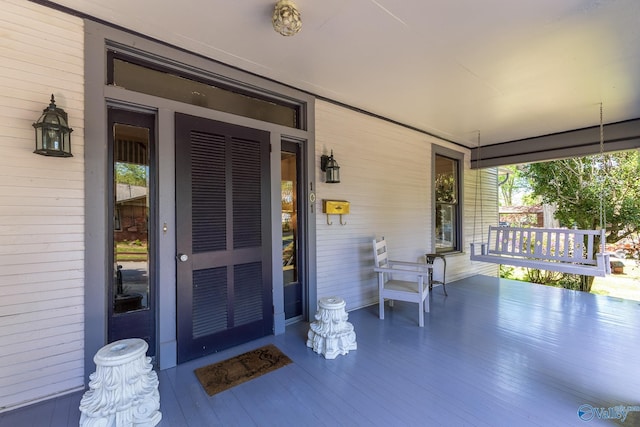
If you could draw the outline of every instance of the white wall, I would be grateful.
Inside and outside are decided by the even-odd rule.
[[[83,387],[83,355],[84,214],[83,49],[83,25],[81,20],[23,0],[0,0],[0,178],[0,411]],[[34,131],[33,126],[54,93],[57,106],[68,112],[72,135],[73,158],[53,158],[34,154]]]
[[[465,162],[464,203],[464,209],[463,216],[464,220],[465,253],[458,257],[463,259],[459,261],[455,258],[448,264],[447,281],[457,280],[475,274],[481,274],[491,276],[497,276],[499,272],[499,265],[477,262],[470,262],[469,257],[470,243],[481,243],[487,241],[489,225],[497,225],[499,216],[498,211],[498,177],[496,168],[491,168],[484,170],[470,170],[468,157]]]
[[[481,214],[472,210],[475,198],[477,172],[469,170],[469,154],[468,150],[409,129],[323,101],[317,101],[316,108],[317,223],[317,270],[318,298],[335,295],[346,299],[348,311],[377,302],[377,283],[373,271],[372,238],[384,236],[388,241],[392,258],[421,261],[425,253],[433,251],[432,240],[431,150],[433,143],[465,154],[464,188],[465,200],[464,216],[465,252],[447,256],[447,281],[455,280],[479,273],[496,275],[497,266],[469,262],[468,243],[481,240],[482,230],[497,218],[497,192],[495,182],[495,170],[482,171],[484,196],[482,213],[485,221],[476,220],[476,241],[473,236],[473,219]],[[351,213],[343,218],[347,225],[340,225],[338,216],[331,216],[332,225],[327,225],[327,216],[322,213],[322,199],[349,200]],[[319,168],[321,155],[330,153],[331,149],[340,167],[341,184],[326,184]]]

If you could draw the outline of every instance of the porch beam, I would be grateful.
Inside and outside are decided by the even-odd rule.
[[[483,146],[471,150],[471,168],[474,169],[553,160],[564,158],[598,154],[600,150],[600,126],[585,128],[530,138]],[[610,152],[640,148],[640,118],[604,125],[604,152]]]

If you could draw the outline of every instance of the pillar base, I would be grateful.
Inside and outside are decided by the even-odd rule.
[[[80,403],[81,418],[79,423],[80,427],[98,426],[115,427],[154,427],[161,421],[160,402],[157,373],[152,370],[151,359],[145,355],[149,345],[142,339],[126,339],[111,343],[101,348],[93,358],[96,365],[96,371],[90,375],[89,390],[84,394]]]
[[[327,359],[334,359],[339,355],[345,355],[351,350],[357,350],[356,335],[352,324],[347,322],[348,316],[345,310],[346,303],[341,297],[329,297],[321,298],[318,303],[318,310],[315,316],[316,321],[312,322],[308,334],[307,347],[311,348],[317,353],[321,354]]]

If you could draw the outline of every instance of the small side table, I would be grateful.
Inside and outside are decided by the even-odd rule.
[[[316,353],[323,354],[326,359],[334,359],[339,355],[345,355],[351,350],[357,350],[356,335],[352,324],[347,322],[348,316],[345,310],[346,302],[340,297],[333,296],[319,299],[318,306],[318,310],[315,316],[316,321],[312,322],[308,334],[307,347],[312,348]]]
[[[428,273],[429,287],[430,292],[434,284],[438,285],[442,285],[445,296],[448,296],[445,285],[446,275],[446,260],[444,255],[440,254],[425,254],[426,263],[433,266],[434,262],[438,258],[442,259],[443,263],[442,280],[434,280],[433,275],[434,269],[430,268]]]

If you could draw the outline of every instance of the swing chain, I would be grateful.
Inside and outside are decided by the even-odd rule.
[[[478,129],[477,144],[477,154],[476,161],[475,180],[476,178],[475,186],[474,209],[473,237],[474,243],[477,238],[476,232],[477,214],[477,205],[478,197],[480,194],[480,219],[481,233],[483,233],[482,226],[483,228],[483,221],[484,217],[483,213],[482,190],[482,175],[480,170],[481,160],[482,159],[481,154],[480,131]]]
[[[600,201],[599,199],[600,205],[599,207],[600,211],[600,228],[605,231],[605,238],[603,242],[601,242],[602,252],[604,253],[606,250],[606,211],[604,207],[604,194],[607,189],[607,184],[606,180],[608,172],[608,167],[606,164],[604,152],[604,135],[603,112],[603,104],[601,101],[600,106],[600,129],[599,127],[600,135],[600,148],[601,166],[603,173],[603,178],[601,181]]]

